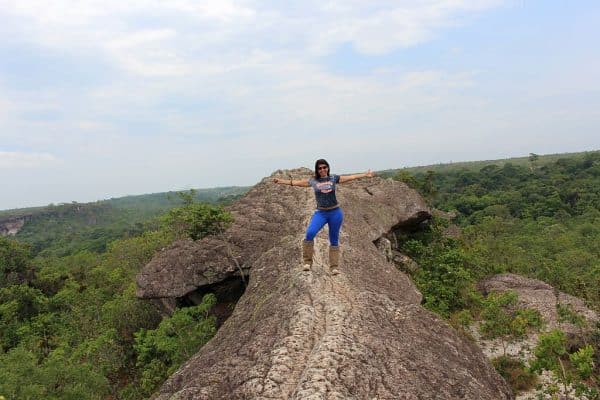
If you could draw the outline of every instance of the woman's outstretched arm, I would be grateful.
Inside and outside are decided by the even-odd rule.
[[[340,184],[365,177],[372,177],[375,175],[374,174],[370,169],[365,173],[356,174],[352,175],[348,175],[340,176],[340,180],[339,182]]]
[[[309,187],[308,179],[294,180],[291,179],[273,178],[273,182],[277,184],[281,184],[286,185],[304,187]]]

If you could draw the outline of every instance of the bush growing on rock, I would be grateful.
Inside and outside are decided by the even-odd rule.
[[[528,370],[525,364],[522,360],[517,359],[503,355],[492,360],[492,363],[498,372],[509,384],[513,390],[518,393],[519,392],[525,391],[535,387],[537,380],[537,375]]]
[[[503,347],[503,355],[506,356],[506,350],[509,343],[523,338],[531,328],[540,328],[542,324],[542,319],[538,311],[527,309],[522,309],[517,307],[518,295],[514,292],[508,291],[503,293],[491,292],[482,303],[483,309],[481,315],[483,321],[480,328],[481,332],[486,339],[500,339]]]
[[[223,232],[232,223],[233,219],[230,213],[226,212],[222,206],[217,206],[201,203],[194,203],[170,210],[163,219],[163,221],[167,228],[173,230],[177,235],[188,237],[195,241],[209,235],[214,235]]]

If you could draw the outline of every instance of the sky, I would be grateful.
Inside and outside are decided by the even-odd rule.
[[[86,202],[121,196],[197,188],[255,184],[278,169],[314,166],[315,159],[327,158],[334,173],[341,174],[457,161],[480,160],[600,149],[600,1],[435,0],[411,1],[342,0],[320,1],[148,0],[0,0],[0,210],[75,201]]]

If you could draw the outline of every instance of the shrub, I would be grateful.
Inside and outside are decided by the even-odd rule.
[[[163,219],[164,224],[170,229],[180,236],[187,236],[193,240],[199,240],[206,236],[220,233],[224,231],[233,221],[231,214],[225,211],[222,206],[217,206],[201,203],[194,203],[170,210]]]
[[[508,356],[501,356],[492,360],[493,365],[497,371],[507,382],[510,385],[514,392],[519,392],[526,391],[534,387],[537,383],[537,375],[529,371],[522,360],[512,358]]]

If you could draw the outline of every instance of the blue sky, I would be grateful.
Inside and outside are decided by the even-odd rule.
[[[277,169],[311,166],[316,158],[327,158],[337,174],[445,162],[600,149],[600,2],[476,0],[376,1],[311,1],[285,2],[172,0],[98,1],[0,0],[0,173],[3,182],[0,209],[80,201],[189,188],[253,184]]]

